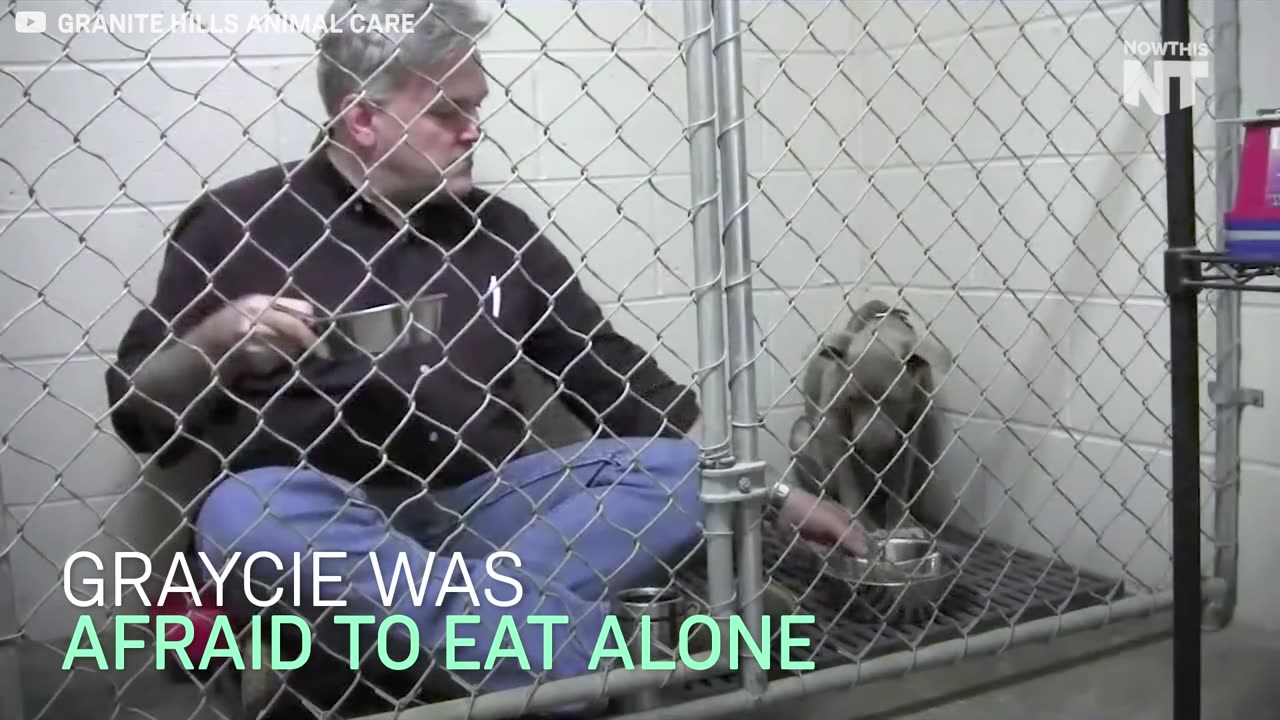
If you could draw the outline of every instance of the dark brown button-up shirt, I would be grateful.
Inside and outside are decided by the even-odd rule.
[[[614,329],[575,278],[570,263],[519,208],[482,191],[424,208],[403,231],[359,195],[321,151],[309,159],[251,174],[204,193],[180,216],[165,258],[153,303],[132,320],[106,378],[114,428],[137,453],[158,453],[162,465],[185,453],[213,425],[239,422],[251,431],[230,455],[229,470],[301,463],[350,480],[409,487],[452,485],[482,474],[512,457],[525,442],[528,410],[521,412],[508,368],[519,356],[563,378],[564,399],[592,430],[602,424],[616,436],[673,435],[687,431],[699,414],[692,390],[670,379],[643,350]],[[220,389],[212,412],[190,413],[179,423],[158,427],[118,406],[131,387],[129,376],[171,333],[181,334],[228,301],[250,293],[280,294],[311,301],[325,315],[440,293],[445,295],[438,342],[398,348],[375,360],[306,360],[268,376],[252,376]],[[500,309],[485,294],[495,281],[502,291]]]

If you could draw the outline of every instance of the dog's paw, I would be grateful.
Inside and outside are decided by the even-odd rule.
[[[928,540],[932,539],[930,533],[917,525],[905,525],[894,533],[895,537],[899,537],[918,540]]]
[[[916,540],[933,540],[933,534],[920,525],[915,519],[908,516],[901,519],[886,535],[896,538],[900,538]]]

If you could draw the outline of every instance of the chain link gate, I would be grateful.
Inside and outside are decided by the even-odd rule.
[[[1169,358],[1159,270],[1164,231],[1158,117],[1121,103],[1121,44],[1161,37],[1154,2],[867,2],[704,0],[629,3],[494,4],[482,41],[502,48],[488,67],[502,129],[487,140],[511,171],[492,180],[495,193],[512,196],[558,242],[613,321],[698,388],[703,420],[700,489],[705,513],[698,552],[671,561],[672,586],[697,599],[711,616],[739,615],[754,633],[767,617],[806,614],[812,671],[756,670],[745,647],[740,671],[618,671],[400,709],[397,718],[504,718],[600,698],[642,695],[662,681],[680,690],[632,718],[710,717],[821,692],[1165,609],[1171,605],[1165,366]],[[0,673],[15,648],[23,676],[0,674],[0,689],[22,687],[25,717],[61,717],[79,696],[115,717],[228,717],[230,669],[182,681],[209,699],[159,711],[136,693],[155,669],[142,667],[104,681],[94,672],[56,670],[72,627],[61,595],[62,565],[75,550],[139,550],[160,560],[182,550],[186,529],[129,527],[142,513],[179,517],[196,502],[209,469],[196,462],[163,472],[144,457],[114,486],[94,477],[123,467],[98,384],[128,314],[148,299],[167,241],[150,246],[198,187],[155,174],[156,157],[169,157],[201,188],[236,164],[280,161],[262,136],[264,120],[313,136],[319,107],[298,98],[313,91],[312,35],[289,47],[303,67],[265,63],[252,40],[181,49],[81,33],[85,45],[39,45],[11,32],[19,6],[10,2],[3,31],[10,38],[0,128],[6,181],[0,239],[17,248],[53,236],[41,254],[4,253],[5,312],[0,337],[5,366],[0,578],[13,573],[14,634],[0,616]],[[940,605],[919,616],[880,617],[767,522],[759,496],[770,482],[793,469],[786,435],[801,406],[797,384],[816,341],[872,297],[903,306],[954,354],[937,392],[952,435],[928,462],[943,510],[934,530],[953,550],[960,568]],[[1221,405],[1202,419],[1215,444],[1210,550],[1218,624],[1229,621],[1233,590],[1239,409]],[[1196,114],[1197,190],[1197,223],[1212,233],[1234,166],[1213,153],[1215,115],[1238,115],[1235,66],[1217,59]],[[1204,369],[1226,390],[1238,385],[1238,299],[1227,293],[1204,306],[1204,318],[1225,317]],[[1193,3],[1192,38],[1235,54],[1234,2]],[[101,129],[103,118],[120,111],[164,117],[122,138]],[[218,117],[240,135],[231,154],[189,134]],[[544,414],[536,432],[558,435],[570,423],[543,394],[526,405]],[[166,77],[165,51],[207,69],[186,78]],[[275,678],[243,675],[238,681],[265,683],[268,705],[291,699]],[[83,106],[68,105],[82,76],[102,82]],[[339,696],[373,685],[354,672],[335,681]],[[109,4],[67,4],[70,12],[113,11]],[[135,598],[100,619],[137,609]]]

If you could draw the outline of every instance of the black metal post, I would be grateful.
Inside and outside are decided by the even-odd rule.
[[[1189,91],[1175,78],[1168,86],[1168,111],[1164,118],[1168,238],[1169,249],[1166,288],[1170,311],[1172,446],[1172,529],[1174,598],[1173,679],[1173,720],[1196,720],[1200,719],[1201,634],[1200,511],[1199,496],[1200,464],[1197,289],[1182,282],[1188,267],[1182,255],[1195,247],[1193,109],[1180,107],[1180,98]],[[1165,61],[1188,60],[1186,50],[1190,40],[1188,0],[1161,0],[1161,27]]]

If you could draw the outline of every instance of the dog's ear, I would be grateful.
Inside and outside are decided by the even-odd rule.
[[[847,325],[847,330],[854,333],[860,332],[873,320],[889,310],[889,306],[883,301],[877,299],[868,301],[862,305],[855,309]]]
[[[844,357],[844,347],[830,342],[822,342],[817,351],[817,356],[834,361],[843,361]]]
[[[823,335],[820,340],[814,354],[818,357],[838,362],[844,362],[852,337],[848,332],[834,332]]]
[[[911,315],[909,311],[904,308],[897,308],[891,311],[895,317],[896,317],[914,333],[915,329],[911,321]]]
[[[848,324],[848,331],[856,334],[862,332],[869,326],[878,325],[891,316],[896,320],[906,326],[910,331],[916,332],[911,320],[911,312],[904,307],[892,307],[887,303],[879,299],[866,302],[855,311]]]

